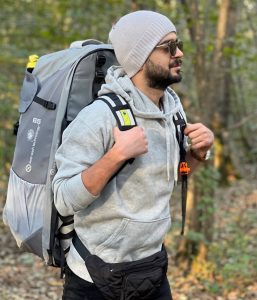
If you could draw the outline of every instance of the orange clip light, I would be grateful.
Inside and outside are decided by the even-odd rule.
[[[188,175],[190,171],[190,167],[189,169],[188,164],[187,162],[180,162],[180,175]]]

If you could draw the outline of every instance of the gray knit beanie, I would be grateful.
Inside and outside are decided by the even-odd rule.
[[[136,74],[141,68],[156,45],[170,32],[176,32],[176,29],[173,23],[165,16],[159,13],[148,11],[135,11],[137,12],[130,13],[122,17],[112,28],[109,34],[109,40],[113,46],[118,62],[124,69],[130,78]]]

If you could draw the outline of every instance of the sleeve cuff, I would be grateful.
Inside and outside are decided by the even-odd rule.
[[[74,207],[74,211],[78,211],[85,208],[90,205],[93,201],[99,197],[99,195],[95,196],[88,191],[82,181],[81,174],[82,173],[80,173],[75,176],[69,179],[66,187],[71,198],[71,202],[72,202]]]

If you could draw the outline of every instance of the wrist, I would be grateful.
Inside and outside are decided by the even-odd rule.
[[[207,161],[210,157],[210,150],[205,151],[207,152],[202,153],[199,151],[193,150],[195,149],[190,149],[190,153],[192,157],[198,161],[202,162]]]
[[[114,162],[118,164],[125,162],[127,160],[123,153],[119,148],[116,143],[115,145],[114,143],[114,145],[108,152],[108,158]]]

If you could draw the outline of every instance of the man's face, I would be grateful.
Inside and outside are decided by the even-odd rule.
[[[172,56],[169,51],[169,47],[166,47],[169,41],[176,41],[176,37],[177,38],[175,33],[170,33],[162,39],[158,45],[162,45],[155,48],[147,60],[144,66],[144,72],[147,83],[149,87],[161,90],[165,90],[168,86],[174,83],[180,82],[182,79],[181,73],[181,69],[183,53],[179,48],[176,48],[176,53]]]

